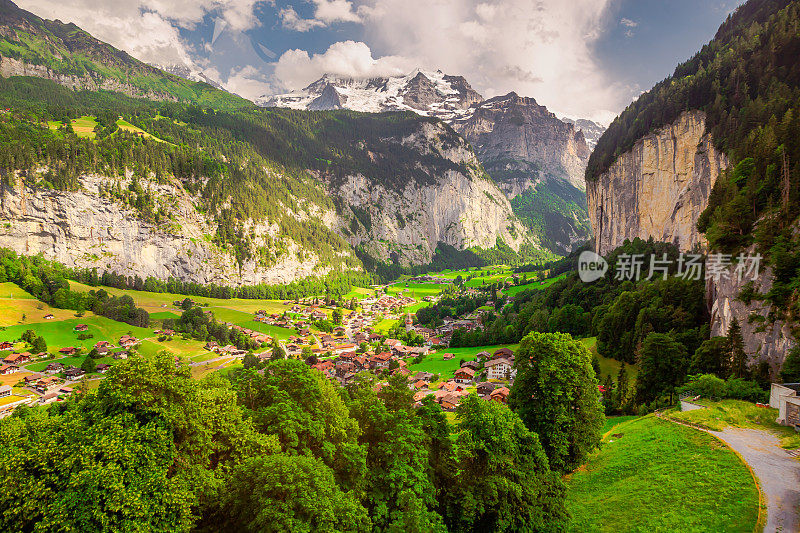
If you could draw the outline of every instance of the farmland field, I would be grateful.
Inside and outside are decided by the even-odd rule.
[[[513,296],[520,292],[529,289],[540,289],[545,288],[560,280],[565,278],[567,274],[561,274],[561,275],[546,279],[541,281],[537,281],[522,285],[513,286],[502,291],[509,296]]]
[[[709,434],[656,418],[649,416],[617,424],[603,442],[601,449],[593,454],[586,465],[572,474],[567,482],[567,507],[571,517],[570,532],[665,531],[752,532],[757,521],[759,505],[759,494],[749,471],[736,454]]]

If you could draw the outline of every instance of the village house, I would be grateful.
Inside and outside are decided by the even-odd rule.
[[[508,348],[501,348],[497,350],[493,354],[492,358],[503,358],[510,359],[514,354],[512,350]]]
[[[485,367],[487,371],[487,378],[491,380],[504,380],[508,379],[512,370],[511,363],[506,359],[501,358],[497,359],[494,359],[485,363]]]
[[[12,394],[12,387],[9,385],[2,385],[4,386],[0,386],[0,398],[5,397],[11,396]]]
[[[465,367],[461,367],[455,371],[454,376],[455,381],[463,384],[470,383],[474,379],[475,373],[473,369]]]
[[[477,371],[480,367],[480,363],[476,361],[466,361],[460,366],[463,368],[470,368],[475,371],[477,372]]]
[[[64,396],[71,396],[74,391],[75,390],[71,387],[65,386],[61,386],[58,391],[58,394]]]
[[[7,341],[3,341],[0,345],[0,351],[12,350],[13,349],[13,345],[11,342]]]
[[[495,390],[496,386],[494,383],[488,382],[481,382],[477,384],[477,394],[480,396],[485,396],[491,394]]]
[[[111,365],[103,363],[100,363],[96,365],[96,372],[104,374],[107,370],[111,368]]]
[[[136,337],[129,335],[123,335],[119,340],[119,345],[124,348],[129,348],[137,344],[140,341]]]
[[[444,359],[442,360],[450,360],[454,358],[454,354],[452,353],[444,353],[442,358]]]
[[[491,354],[487,351],[482,351],[476,354],[476,360],[479,361],[485,360],[490,358]]]
[[[45,404],[53,403],[53,402],[57,401],[58,397],[59,396],[57,392],[49,392],[39,397],[39,403],[44,405]]]
[[[388,368],[391,359],[391,355],[387,352],[382,352],[370,358],[370,367],[373,369],[384,369]]]
[[[79,332],[84,332],[88,330],[88,325],[86,324],[78,324],[74,326],[74,331]]]
[[[510,391],[507,387],[500,387],[491,392],[489,396],[490,400],[505,404],[507,404]]]
[[[19,371],[19,367],[17,365],[11,364],[3,364],[0,368],[0,375],[7,375],[15,373]]]
[[[66,356],[72,356],[79,352],[79,348],[75,347],[64,347],[58,350],[60,351],[58,352]]]
[[[21,353],[14,353],[9,355],[5,357],[4,362],[8,364],[18,365],[23,364],[29,363],[31,360],[31,355],[26,352]]]
[[[41,378],[42,380],[43,375],[39,373],[34,373],[32,374],[24,377],[25,386],[34,384],[40,380]]]
[[[99,341],[94,345],[94,349],[96,350],[98,354],[103,355],[107,355],[110,350],[112,346],[108,341]]]
[[[86,372],[80,368],[75,367],[71,366],[64,370],[64,375],[66,379],[71,380],[75,380],[79,378],[85,376]]]
[[[414,381],[421,380],[429,382],[433,381],[434,375],[434,374],[424,371],[418,371],[413,377]]]
[[[60,381],[57,377],[53,376],[41,380],[34,386],[35,390],[43,394],[50,392],[60,386]]]
[[[456,394],[450,393],[445,396],[441,399],[441,403],[442,409],[447,411],[451,411],[456,409],[460,402],[460,396]]]
[[[55,318],[53,314],[46,314],[44,317],[45,320],[51,320]]]
[[[49,363],[45,370],[46,373],[51,374],[56,374],[61,372],[64,370],[64,366],[62,363],[58,362]]]

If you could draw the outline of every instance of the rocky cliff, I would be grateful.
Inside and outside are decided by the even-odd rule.
[[[674,122],[637,141],[632,149],[620,155],[607,171],[587,184],[589,216],[595,236],[595,248],[600,254],[605,254],[622,244],[625,240],[637,237],[673,243],[681,250],[690,250],[697,245],[704,246],[704,240],[696,228],[697,219],[706,206],[711,189],[720,174],[727,166],[727,157],[714,148],[710,135],[706,133],[704,113],[698,111],[685,112]]]
[[[521,97],[513,93],[489,99],[477,105],[470,116],[453,121],[452,126],[472,144],[479,158],[493,178],[513,196],[544,179],[555,178],[566,180],[579,189],[584,189],[584,172],[590,151],[581,132],[576,130],[573,125],[562,121],[532,98]]]
[[[755,280],[740,280],[732,272],[718,280],[710,279],[706,281],[706,299],[711,318],[711,336],[726,336],[734,317],[740,324],[746,352],[752,361],[768,361],[773,375],[777,374],[789,349],[796,344],[790,328],[782,319],[771,322],[769,318],[770,306],[759,300],[742,301],[739,296],[746,283],[751,282],[754,290],[763,294],[771,289],[773,276],[771,268],[762,268]]]
[[[113,182],[112,178],[90,175],[82,178],[83,190],[72,192],[29,188],[20,181],[14,186],[3,185],[0,191],[0,246],[28,255],[40,254],[72,267],[97,268],[100,272],[107,270],[126,275],[166,279],[171,276],[204,284],[218,284],[235,286],[262,283],[285,283],[314,274],[323,275],[331,268],[319,265],[313,252],[301,250],[295,242],[287,242],[287,250],[272,265],[264,266],[254,259],[246,261],[240,266],[233,255],[211,243],[209,236],[215,233],[215,224],[196,211],[197,199],[190,195],[178,183],[157,186],[160,198],[168,197],[173,201],[174,223],[167,226],[156,227],[139,219],[134,212],[109,199],[102,198],[98,191],[100,184]],[[275,236],[277,229],[268,223],[250,224],[261,246]]]
[[[452,144],[441,141],[446,134],[445,125],[429,122],[419,132],[398,141],[407,146],[414,146],[422,158],[436,155],[460,165],[463,170],[448,170],[435,176],[433,181],[410,180],[401,188],[384,186],[362,175],[350,175],[343,181],[330,184],[330,192],[354,213],[351,219],[344,217],[342,231],[354,246],[363,246],[373,256],[386,261],[397,261],[404,265],[429,263],[439,242],[445,243],[459,249],[477,247],[486,249],[495,246],[499,238],[517,252],[528,237],[527,232],[513,212],[509,201],[495,183],[483,173],[474,153],[463,140]]]

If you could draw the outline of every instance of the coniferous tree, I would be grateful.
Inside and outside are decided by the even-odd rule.
[[[734,318],[728,331],[728,340],[730,352],[731,370],[731,377],[740,378],[744,379],[748,377],[747,355],[744,349],[744,344],[740,326],[738,320]]]

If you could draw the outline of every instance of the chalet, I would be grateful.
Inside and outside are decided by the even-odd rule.
[[[65,378],[71,380],[75,380],[85,375],[85,371],[80,368],[75,367],[70,365],[64,372]]]
[[[216,350],[219,346],[217,342],[215,341],[209,341],[205,344],[204,348],[207,350],[212,351],[216,351]]]
[[[60,385],[60,381],[56,376],[41,379],[35,386],[35,390],[43,394],[50,392],[54,389],[57,389]]]
[[[322,311],[318,310],[313,310],[310,315],[313,319],[318,320],[326,319],[327,318],[327,314]]]
[[[339,344],[335,345],[333,350],[335,354],[341,354],[346,352],[350,352],[354,351],[357,347],[356,345],[349,343]]]
[[[61,395],[66,396],[70,396],[74,391],[72,387],[65,386],[61,386],[58,391],[58,394]]]
[[[5,341],[1,343],[0,344],[0,351],[12,350],[13,349],[13,345],[11,342]]]
[[[501,348],[497,350],[496,350],[492,356],[493,360],[495,358],[504,358],[508,359],[512,357],[514,355],[513,351],[508,348]]]
[[[46,367],[45,372],[49,374],[56,374],[61,372],[64,370],[64,366],[62,363],[58,362],[54,362],[52,363],[51,363]]]
[[[88,325],[86,324],[78,324],[74,327],[74,331],[79,332],[84,332],[88,330]]]
[[[39,403],[44,405],[45,404],[53,403],[53,402],[57,401],[58,397],[58,393],[56,392],[49,392],[39,397]]]
[[[497,359],[494,359],[485,363],[485,367],[487,370],[487,375],[488,379],[503,380],[508,379],[512,370],[511,362],[504,358]]]
[[[8,364],[18,365],[23,364],[29,363],[31,360],[31,355],[26,352],[21,353],[17,353],[11,354],[5,357],[4,362]]]
[[[415,393],[413,397],[414,401],[415,402],[419,402],[426,397],[431,394],[431,392],[427,390],[422,390],[420,391]]]
[[[338,377],[342,377],[347,374],[352,374],[355,370],[355,366],[352,362],[348,361],[337,361],[335,365],[335,372]]]
[[[470,382],[475,378],[475,372],[472,368],[462,367],[455,371],[454,376],[455,381],[461,383],[465,384]]]
[[[24,377],[24,380],[26,385],[30,385],[34,384],[40,380],[41,378],[42,380],[43,375],[39,373],[35,373]]]
[[[0,366],[0,375],[7,375],[15,373],[19,371],[19,367],[17,365],[11,364],[4,364]]]
[[[459,392],[464,390],[462,386],[458,383],[454,381],[449,381],[441,384],[440,390],[448,392]]]
[[[490,400],[505,404],[507,403],[509,394],[510,394],[510,390],[506,387],[500,387],[491,392],[489,396]]]
[[[124,350],[123,350],[118,351],[113,353],[113,357],[115,360],[119,360],[126,359],[129,357],[129,352]]]
[[[411,387],[417,390],[428,389],[428,384],[426,381],[422,380],[417,380],[419,381],[414,382]]]
[[[75,347],[64,347],[58,350],[60,351],[58,352],[66,356],[72,356],[76,354],[79,350],[79,348]]]
[[[443,360],[450,360],[454,358],[454,354],[452,353],[444,353],[443,356]]]
[[[119,340],[119,345],[124,348],[128,348],[135,345],[140,341],[136,337],[128,335],[123,335]]]
[[[383,342],[387,347],[392,348],[396,346],[402,346],[402,342],[396,339],[387,339]]]
[[[94,349],[96,350],[98,354],[103,355],[108,354],[112,346],[108,341],[99,341],[94,345]]]
[[[470,368],[475,371],[477,372],[477,371],[480,367],[480,363],[476,361],[466,361],[460,366],[463,368]]]
[[[53,314],[46,314],[44,317],[45,320],[51,320],[55,318]]]
[[[96,371],[99,373],[104,373],[109,369],[111,368],[111,365],[103,363],[100,363],[96,365]]]
[[[416,382],[416,380],[421,380],[429,382],[433,381],[434,376],[431,372],[420,371],[415,374],[413,378]]]
[[[488,382],[482,382],[477,384],[477,392],[479,396],[485,396],[491,394],[495,390],[496,386],[494,383]]]
[[[377,342],[382,340],[383,336],[377,333],[371,333],[368,338],[370,343],[371,342]]]
[[[2,385],[4,386],[0,386],[0,398],[5,397],[11,396],[12,394],[12,387],[9,385]]]
[[[441,405],[443,409],[451,411],[455,409],[459,405],[460,401],[460,396],[456,394],[451,393],[444,396],[441,400]]]
[[[366,357],[362,356],[357,356],[352,361],[356,369],[356,370],[361,371],[366,369],[368,364],[368,361]]]
[[[376,369],[383,369],[388,368],[391,355],[387,352],[382,352],[370,358],[370,368]]]

